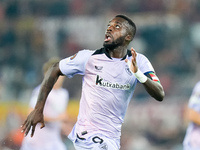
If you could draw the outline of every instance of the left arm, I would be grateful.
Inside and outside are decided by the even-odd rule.
[[[164,90],[162,86],[159,82],[154,81],[149,78],[147,78],[146,82],[143,83],[144,86],[147,92],[154,98],[159,101],[162,101],[163,100],[165,95]]]
[[[141,83],[143,84],[147,92],[154,98],[159,101],[162,101],[163,100],[165,95],[164,90],[160,82],[157,82],[152,80],[143,74],[138,68],[136,58],[137,54],[135,50],[132,47],[131,50],[132,56],[132,60],[130,63],[127,59],[125,60],[128,64],[130,68],[130,69],[135,76],[140,82]]]

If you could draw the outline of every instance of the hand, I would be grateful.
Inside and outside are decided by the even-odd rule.
[[[133,48],[134,47],[131,47],[131,51],[132,55],[131,65],[129,66],[132,72],[135,73],[137,72],[138,68],[136,60],[137,53],[136,52]],[[125,62],[128,63],[128,59],[125,59]]]
[[[27,135],[29,132],[32,126],[31,137],[33,137],[35,130],[35,128],[38,122],[39,123],[40,121],[41,125],[40,129],[41,127],[41,130],[44,126],[45,127],[43,114],[42,112],[37,110],[38,109],[34,109],[28,116],[24,123],[22,124],[21,128],[22,128],[21,132],[25,132],[24,135],[24,136],[28,136]]]

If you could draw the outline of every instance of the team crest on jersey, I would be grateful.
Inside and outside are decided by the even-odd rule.
[[[126,72],[131,76],[132,76],[132,72],[131,72],[129,67],[125,68]]]

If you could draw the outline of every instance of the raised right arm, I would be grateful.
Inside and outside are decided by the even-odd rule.
[[[58,78],[62,74],[59,68],[59,62],[57,62],[51,67],[49,69],[45,75],[45,76],[42,82],[41,87],[37,101],[36,105],[34,109],[28,116],[24,123],[23,123],[21,127],[22,127],[22,133],[23,131],[25,136],[26,136],[32,127],[31,136],[31,138],[34,134],[36,125],[40,122],[41,124],[41,128],[45,127],[44,120],[43,112],[46,100],[48,95],[52,89]]]

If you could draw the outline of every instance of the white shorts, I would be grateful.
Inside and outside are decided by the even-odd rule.
[[[120,144],[120,140],[113,140],[101,134],[96,134],[91,136],[86,139],[78,137],[78,134],[76,139],[73,143],[76,150],[118,150],[120,149],[119,142]]]

